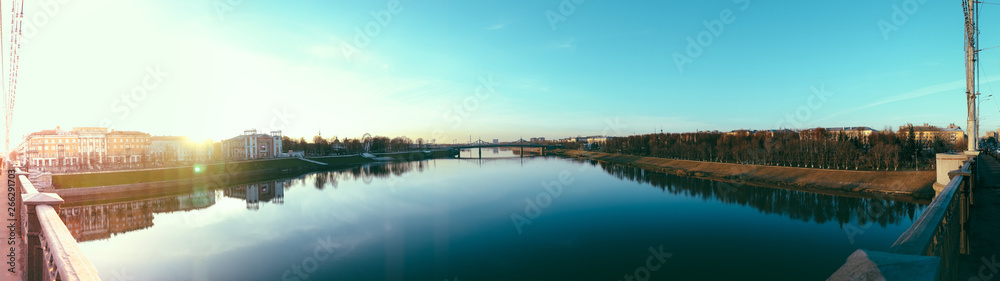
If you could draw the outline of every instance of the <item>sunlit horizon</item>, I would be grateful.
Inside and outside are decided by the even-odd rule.
[[[310,2],[301,6],[248,0],[232,7],[224,1],[141,2],[112,0],[60,1],[26,2],[17,100],[11,134],[13,148],[25,134],[57,127],[99,127],[147,132],[152,135],[182,135],[197,139],[225,140],[251,128],[264,132],[280,129],[285,136],[310,139],[320,131],[324,137],[356,138],[366,134],[431,139],[443,144],[478,139],[560,138],[583,135],[624,135],[663,132],[865,126],[881,130],[911,123],[944,126],[953,123],[966,130],[961,6],[951,2],[927,2],[890,32],[883,32],[878,22],[893,23],[893,2],[805,3],[794,7],[757,1],[651,2],[641,6],[586,1],[563,17],[559,1],[490,2],[453,4],[403,1],[389,13],[388,0],[345,3]],[[992,84],[1000,80],[996,50],[982,52],[982,96],[993,95]],[[994,99],[983,100],[981,133],[1000,128],[1000,107]],[[1000,45],[992,15],[994,10],[983,10],[981,46]],[[691,57],[691,44],[702,34],[713,34],[708,43]],[[715,30],[721,11],[729,11],[732,18]],[[822,102],[816,103],[816,88],[824,91]],[[679,65],[677,54],[692,59]]]

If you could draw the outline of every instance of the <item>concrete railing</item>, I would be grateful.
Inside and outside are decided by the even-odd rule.
[[[58,194],[39,192],[27,178],[28,174],[23,172],[17,167],[7,169],[15,171],[15,184],[21,195],[17,208],[18,224],[22,230],[19,234],[25,243],[26,255],[26,270],[23,277],[29,281],[74,280],[84,281],[100,280],[96,269],[83,254],[74,238],[58,214],[58,208],[64,202]]]
[[[827,280],[954,280],[958,278],[957,264],[960,255],[967,255],[969,251],[968,229],[969,207],[971,203],[971,191],[974,185],[977,168],[975,157],[964,161],[960,169],[947,172],[951,180],[936,196],[924,211],[890,248],[888,252],[871,251],[859,249],[847,259],[846,263]]]

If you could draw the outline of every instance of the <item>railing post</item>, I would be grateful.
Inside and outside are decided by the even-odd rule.
[[[44,273],[48,270],[45,265],[44,260],[44,253],[42,247],[40,234],[42,231],[41,226],[36,209],[38,205],[49,205],[58,212],[59,207],[64,201],[58,194],[52,193],[35,193],[31,194],[23,194],[23,205],[27,211],[27,224],[25,230],[26,234],[27,266],[27,281],[43,281]]]
[[[969,255],[971,250],[970,241],[967,237],[970,231],[969,219],[973,202],[974,189],[979,178],[981,176],[978,169],[979,167],[978,163],[979,155],[969,159],[971,176],[969,178],[966,185],[961,194],[962,211],[960,220],[962,225],[960,251],[962,255]]]
[[[963,255],[969,255],[968,227],[969,228],[968,222],[969,210],[969,195],[976,175],[973,172],[972,176],[968,177],[964,184],[963,184],[959,194],[959,212],[960,233],[959,242],[959,253]]]
[[[979,180],[980,174],[978,169],[979,167],[978,162],[980,156],[976,156],[970,159],[970,172],[974,175],[970,178],[972,179],[968,191],[968,205],[973,205],[974,203],[972,199],[972,191],[976,184]]]
[[[976,176],[974,167],[975,161],[971,159],[970,160],[962,161],[969,164],[968,170],[961,169],[952,171],[948,173],[949,178],[953,178],[957,176],[964,176],[964,179],[958,187],[957,194],[958,206],[957,206],[959,230],[958,247],[958,252],[963,255],[969,255],[968,226],[969,203],[968,205],[969,199],[968,195]]]

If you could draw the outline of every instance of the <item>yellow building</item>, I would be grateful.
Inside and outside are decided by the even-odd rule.
[[[74,165],[79,163],[79,140],[77,136],[70,131],[63,130],[57,126],[55,130],[45,130],[32,133],[27,136],[23,149],[24,149],[23,155],[27,158],[31,159],[33,165],[43,165],[47,166],[66,165]]]
[[[106,128],[86,127],[76,127],[71,130],[64,130],[57,126],[55,130],[43,130],[29,134],[18,148],[20,157],[19,161],[34,166],[62,166],[85,165],[92,163],[136,163],[144,160],[144,156],[148,154],[150,139],[150,135],[145,133],[133,131],[110,131]]]
[[[917,141],[929,144],[937,137],[947,142],[952,143],[964,139],[965,133],[959,126],[952,124],[945,128],[935,127],[937,126],[931,126],[924,122],[923,126],[913,126],[912,124],[908,124],[905,126],[900,126],[899,133],[904,137],[909,137],[909,127],[913,127],[914,134]]]
[[[82,164],[95,163],[103,163],[109,161],[107,153],[107,142],[106,135],[108,132],[108,128],[88,127],[75,127],[71,130],[79,137],[79,151]]]
[[[113,131],[106,134],[107,144],[107,154],[112,163],[136,163],[144,161],[144,156],[148,155],[150,144],[150,134],[134,131]]]
[[[831,134],[836,136],[843,135],[848,138],[858,139],[863,140],[867,140],[870,135],[879,132],[873,128],[862,126],[857,127],[836,127],[826,128],[827,132]]]

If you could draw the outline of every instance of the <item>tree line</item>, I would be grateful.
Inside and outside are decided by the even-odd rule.
[[[426,143],[423,138],[419,138],[415,141],[407,137],[403,136],[391,138],[383,136],[374,136],[370,138],[367,151],[366,150],[366,140],[359,138],[346,138],[342,140],[337,137],[332,137],[327,139],[317,135],[313,137],[311,142],[302,137],[297,140],[286,136],[282,136],[282,146],[283,150],[300,151],[304,152],[308,155],[332,155],[355,154],[366,152],[379,153],[411,151],[426,148]]]
[[[689,160],[731,163],[834,169],[871,170],[932,169],[936,153],[965,150],[966,142],[962,139],[952,142],[936,137],[932,141],[923,142],[916,138],[912,126],[906,131],[896,133],[889,130],[873,132],[869,135],[834,132],[821,128],[799,131],[782,130],[774,131],[739,131],[732,133],[706,132],[688,133],[665,133],[627,136],[607,140],[599,150],[610,153]]]

